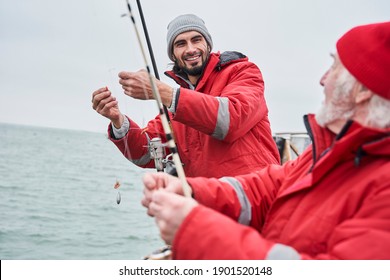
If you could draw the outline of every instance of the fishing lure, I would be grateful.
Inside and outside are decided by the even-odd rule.
[[[116,182],[114,186],[114,189],[118,189],[121,185],[119,181],[117,179]]]
[[[119,191],[118,192],[116,200],[117,204],[120,204],[121,200],[121,195]],[[114,189],[118,189],[121,185],[119,181],[117,179],[114,186]]]
[[[121,196],[120,192],[118,192],[116,200],[117,204],[120,204],[121,200]]]

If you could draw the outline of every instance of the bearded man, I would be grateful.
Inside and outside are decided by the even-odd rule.
[[[266,101],[264,95],[264,81],[259,68],[240,52],[212,53],[213,41],[202,19],[192,14],[185,14],[176,18],[168,25],[167,40],[167,48],[168,56],[174,63],[172,70],[164,73],[177,83],[178,87],[173,87],[163,82],[156,80],[157,87],[163,104],[168,108],[177,149],[187,176],[217,177],[238,175],[255,171],[271,164],[280,164],[280,157],[276,144],[272,137]],[[140,167],[149,168],[155,167],[154,161],[151,157],[148,148],[150,141],[154,138],[161,138],[163,143],[167,141],[159,116],[148,122],[146,128],[141,129],[135,122],[120,112],[116,99],[107,88],[103,87],[95,91],[92,95],[93,108],[111,121],[108,130],[109,138],[129,160]],[[136,72],[119,72],[120,82],[126,95],[141,100],[154,99],[148,73],[143,70]]]

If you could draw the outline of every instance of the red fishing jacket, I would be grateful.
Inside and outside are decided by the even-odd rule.
[[[173,243],[173,259],[390,259],[390,130],[377,130],[366,128],[355,122],[349,122],[337,136],[316,124],[313,114],[305,117],[309,133],[312,137],[313,144],[298,158],[283,165],[271,165],[261,171],[233,178],[226,177],[221,179],[189,178],[188,180],[194,192],[194,197],[202,204],[191,211],[179,229]]]
[[[165,74],[174,79],[181,87],[175,114],[170,114],[172,128],[179,155],[183,164],[184,170],[187,176],[219,177],[228,175],[232,176],[248,173],[262,168],[270,164],[276,164],[280,163],[280,157],[275,143],[273,139],[268,118],[268,111],[264,95],[264,84],[261,73],[256,65],[248,61],[247,57],[237,52],[226,52],[222,54],[216,53],[211,54],[203,74],[194,90],[190,89],[188,82],[169,71]],[[136,123],[130,120],[130,130],[126,136],[121,139],[114,139],[109,129],[109,137],[127,158],[140,167],[154,168],[154,160],[150,158],[147,146],[149,141],[155,137],[159,137],[166,143],[165,135],[159,115],[154,120],[150,121],[145,129],[141,129]],[[167,154],[171,153],[167,149]]]

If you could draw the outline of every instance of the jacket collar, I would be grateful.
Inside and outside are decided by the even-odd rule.
[[[390,129],[377,129],[366,127],[354,121],[348,121],[342,129],[339,134],[335,135],[328,129],[320,127],[315,120],[314,115],[309,115],[304,117],[313,145],[313,164],[312,169],[313,177],[313,181],[321,177],[337,163],[345,161],[352,161],[358,167],[362,161],[370,158],[383,157],[390,157]]]
[[[220,59],[220,54],[219,52],[217,53],[210,53],[210,55],[205,68],[203,72],[201,77],[200,77],[196,86],[197,89],[202,87],[214,69],[218,66]],[[187,88],[191,88],[190,82],[184,77],[176,75],[172,70],[171,70],[164,72],[165,75],[172,79],[179,85],[182,87]]]
[[[338,163],[349,161],[353,162],[356,166],[360,166],[364,162],[368,160],[373,160],[380,157],[383,158],[390,158],[390,129],[376,129],[365,127],[354,121],[348,121],[343,128],[340,133],[336,135],[326,128],[319,126],[313,114],[303,116],[308,133],[312,140],[312,150],[313,160],[310,172],[300,180],[282,192],[282,196],[304,189],[314,187],[318,181],[330,171]]]
[[[329,130],[318,125],[313,114],[309,114],[304,117],[305,124],[309,135],[311,138],[313,145],[313,158],[314,162],[318,161],[328,150],[340,149],[345,151],[345,153],[349,153],[356,154],[360,150],[367,155],[373,155],[390,156],[390,129],[378,129],[366,127],[356,122],[351,120],[346,123],[338,135],[336,135]]]
[[[248,61],[248,58],[243,54],[239,52],[233,51],[228,51],[221,53],[219,52],[215,53],[211,53],[208,59],[207,64],[201,76],[198,81],[197,85],[194,87],[198,90],[201,90],[214,71],[219,71],[228,65],[235,62],[244,61]],[[174,71],[166,71],[164,74],[171,78],[178,84],[183,87],[188,88],[194,88],[186,78],[177,75],[172,72]]]

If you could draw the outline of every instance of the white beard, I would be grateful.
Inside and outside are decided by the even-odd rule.
[[[351,95],[353,87],[356,81],[355,78],[346,70],[344,68],[335,82],[335,87],[330,101],[327,105],[324,101],[315,117],[317,122],[320,126],[325,127],[335,121],[340,119],[347,120],[351,118],[354,114],[355,110],[355,105]]]

